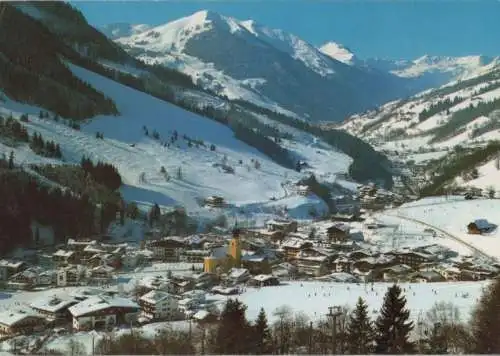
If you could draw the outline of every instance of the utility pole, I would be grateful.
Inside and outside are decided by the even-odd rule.
[[[337,354],[337,319],[341,314],[342,316],[341,307],[339,306],[331,306],[327,309],[329,309],[329,312],[326,316],[332,320],[332,354]]]
[[[314,322],[310,321],[309,330],[309,341],[308,354],[312,354],[313,335],[313,323]]]

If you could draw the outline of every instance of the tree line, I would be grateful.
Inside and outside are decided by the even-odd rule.
[[[496,99],[486,102],[480,102],[475,106],[471,103],[467,108],[454,112],[452,116],[445,124],[434,129],[433,132],[434,136],[430,142],[432,143],[438,142],[458,133],[465,130],[464,125],[481,116],[487,116],[496,110],[500,109],[500,99]]]
[[[3,54],[0,60],[0,87],[11,99],[21,102],[43,107],[64,117],[71,117],[77,119],[87,118],[100,114],[114,115],[118,113],[117,109],[113,101],[78,78],[61,62],[60,55],[70,60],[81,56],[51,33],[43,24],[19,10],[12,4],[3,4],[3,15],[0,24],[0,45]]]
[[[438,113],[446,110],[448,115],[450,108],[463,101],[464,100],[461,96],[456,96],[453,100],[449,98],[430,105],[428,108],[422,110],[419,114],[418,118],[419,122],[422,122],[429,118]]]
[[[476,148],[469,152],[466,152],[461,149],[456,150],[451,154],[447,155],[446,161],[437,161],[436,163],[432,163],[428,169],[431,173],[435,173],[432,183],[429,184],[421,189],[420,194],[422,196],[427,196],[439,194],[444,194],[446,189],[446,184],[467,171],[472,171],[474,167],[478,166],[487,161],[500,152],[500,141],[491,141],[486,147]]]

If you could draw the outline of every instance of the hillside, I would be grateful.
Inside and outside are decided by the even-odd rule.
[[[200,11],[192,15],[127,37],[117,38],[117,42],[131,54],[147,63],[154,63],[177,69],[189,75],[200,85],[230,99],[246,100],[266,108],[288,114],[292,113],[313,121],[339,121],[349,114],[377,106],[391,99],[405,96],[416,91],[413,80],[401,78],[375,69],[348,65],[332,58],[298,37],[278,29],[271,29],[251,21],[241,21],[209,11]],[[314,88],[314,90],[303,90],[303,88]]]
[[[353,116],[344,122],[340,127],[370,142],[380,143],[382,147],[389,149],[417,149],[424,144],[437,150],[461,144],[471,144],[496,138],[495,134],[499,128],[497,122],[497,113],[500,108],[500,67],[496,66],[486,73],[466,80],[454,82],[440,88],[424,92],[408,99],[389,103],[376,110]]]

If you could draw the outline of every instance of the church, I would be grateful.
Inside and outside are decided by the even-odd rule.
[[[238,228],[234,228],[232,234],[232,238],[228,246],[219,247],[212,250],[212,254],[204,259],[204,272],[212,273],[216,273],[218,269],[225,271],[229,269],[234,267],[238,268],[241,267],[242,252],[240,236],[240,231]]]

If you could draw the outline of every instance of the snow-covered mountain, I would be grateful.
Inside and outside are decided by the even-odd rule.
[[[459,57],[435,56],[426,55],[414,60],[403,60],[395,61],[379,59],[368,59],[364,61],[366,65],[390,72],[398,76],[406,78],[418,78],[426,83],[424,85],[430,87],[440,86],[452,81],[465,79],[486,73],[492,68],[500,64],[500,59],[497,57],[490,57],[478,55]]]
[[[329,56],[334,59],[349,65],[359,64],[359,60],[351,50],[344,46],[338,43],[334,42],[328,42],[319,48],[321,52]]]
[[[389,100],[407,95],[416,91],[415,81],[363,66],[348,65],[326,54],[297,36],[278,29],[271,29],[251,21],[241,21],[209,11],[200,11],[194,14],[131,36],[116,39],[130,54],[148,63],[160,64],[178,69],[192,76],[200,85],[228,98],[246,100],[277,111],[288,111],[314,121],[339,121],[349,114],[375,107]]]
[[[438,87],[455,80],[461,80],[465,79],[486,73],[494,67],[500,64],[500,57],[492,57],[477,55],[459,57],[439,56],[434,56],[426,55],[413,60],[395,60],[374,58],[360,59],[348,48],[341,44],[334,42],[327,42],[319,48],[321,52],[339,61],[352,66],[363,66],[369,68],[375,68],[381,71],[390,73],[403,78],[413,78],[420,82],[422,87],[429,88]]]
[[[385,148],[405,150],[421,150],[425,148],[436,150],[442,150],[459,145],[474,145],[486,141],[500,139],[500,66],[491,66],[485,73],[471,77],[465,80],[455,81],[436,89],[426,91],[405,100],[394,101],[383,106],[376,110],[353,116],[339,126],[352,134]]]
[[[291,216],[309,218],[311,211],[322,213],[327,210],[326,199],[313,193],[305,197],[297,193],[297,183],[312,174],[332,192],[344,195],[355,189],[356,183],[349,176],[375,172],[374,162],[384,161],[370,146],[343,132],[326,132],[298,120],[257,109],[246,103],[235,103],[202,90],[179,77],[179,73],[139,63],[101,33],[95,30],[68,4],[55,2],[50,7],[33,2],[6,6],[7,21],[0,22],[0,30],[13,35],[0,38],[0,59],[13,80],[0,80],[0,116],[11,117],[26,129],[27,138],[10,137],[3,130],[0,136],[0,154],[13,152],[16,164],[31,172],[30,164],[79,165],[82,156],[114,165],[122,177],[121,193],[126,201],[135,201],[140,206],[149,206],[155,202],[164,207],[184,206],[190,214],[214,216],[223,213],[248,217],[288,212]],[[44,141],[59,144],[63,159],[46,156],[31,145],[35,132],[43,136]],[[226,209],[213,209],[203,206],[203,200],[211,195],[222,196],[227,203]],[[27,57],[33,57],[38,56],[32,66],[22,61]],[[58,14],[65,14],[65,20],[57,21]],[[361,179],[380,179],[376,174]],[[385,169],[383,179],[391,174]],[[351,165],[355,165],[355,174],[350,171]],[[30,84],[18,87],[19,82]]]
[[[101,33],[102,32],[108,37],[113,40],[118,38],[130,36],[135,35],[141,33],[150,29],[151,27],[150,25],[142,24],[137,24],[135,25],[127,23],[116,23],[112,24],[106,25],[100,27]]]

